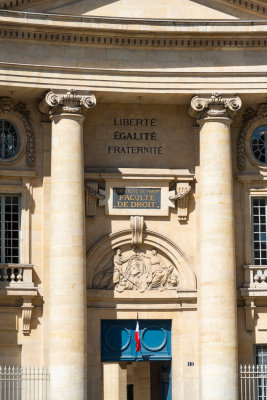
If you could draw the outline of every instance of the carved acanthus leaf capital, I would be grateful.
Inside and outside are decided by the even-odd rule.
[[[49,115],[57,115],[63,113],[78,114],[82,114],[83,110],[86,109],[93,108],[96,104],[96,100],[95,96],[91,93],[86,93],[73,89],[68,89],[65,93],[61,90],[53,90],[48,93],[45,98],[40,105],[40,110],[43,114],[47,112],[47,105],[50,109]]]
[[[208,119],[221,118],[225,118],[232,119],[234,113],[240,109],[242,104],[241,99],[237,96],[227,96],[220,93],[214,93],[210,96],[201,96],[203,97],[195,96],[191,101],[191,106],[190,113],[191,117],[199,120]]]

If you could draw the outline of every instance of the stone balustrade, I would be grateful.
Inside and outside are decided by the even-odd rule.
[[[254,265],[245,265],[243,267],[245,271],[245,282],[243,287],[246,288],[256,288],[260,286],[261,287],[265,284],[267,288],[267,264],[266,266]]]
[[[15,287],[19,286],[20,287],[22,286],[33,287],[34,285],[32,278],[33,265],[29,264],[13,264],[9,263],[11,264],[0,264],[0,287],[11,286]]]

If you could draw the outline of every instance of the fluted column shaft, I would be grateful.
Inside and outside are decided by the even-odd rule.
[[[191,103],[192,107],[197,113],[198,122],[200,127],[200,174],[199,178],[200,194],[200,227],[198,232],[200,251],[198,278],[198,310],[199,344],[200,390],[200,400],[236,400],[238,395],[237,354],[237,342],[235,261],[233,201],[231,150],[231,134],[230,127],[233,112],[239,109],[241,105],[240,98],[226,98],[219,95],[215,95],[210,98],[206,97],[201,98],[195,97]]]
[[[51,114],[52,126],[51,186],[50,241],[49,308],[49,356],[50,378],[50,400],[86,400],[86,308],[85,247],[84,208],[84,172],[83,149],[83,121],[82,108],[91,106],[86,105],[85,98],[74,91],[64,93],[50,92],[46,97],[46,101],[52,108]]]

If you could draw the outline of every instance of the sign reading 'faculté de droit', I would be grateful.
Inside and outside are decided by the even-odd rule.
[[[113,208],[120,209],[160,209],[161,205],[161,188],[113,188]]]

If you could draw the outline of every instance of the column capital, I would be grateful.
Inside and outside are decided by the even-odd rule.
[[[226,118],[231,120],[233,116],[234,112],[238,111],[241,107],[242,103],[240,98],[235,95],[231,96],[223,95],[220,93],[213,93],[210,95],[196,96],[192,98],[191,103],[190,113],[191,117],[196,119],[199,121],[204,120]]]
[[[84,109],[93,108],[96,104],[96,100],[95,96],[91,93],[87,93],[73,89],[67,89],[66,91],[58,89],[54,89],[47,93],[45,97],[40,103],[39,107],[40,111],[44,114],[49,112],[50,117],[64,113],[71,114],[78,114],[82,115]]]

